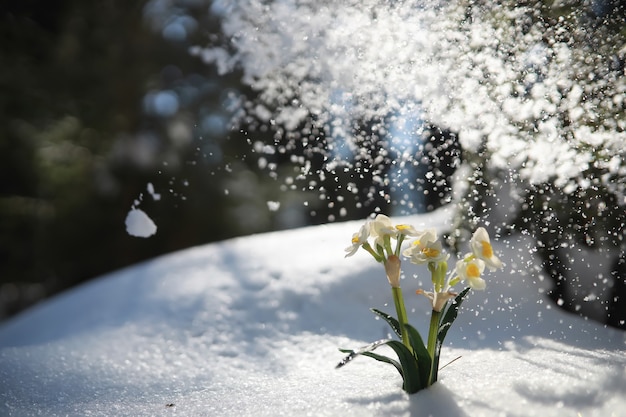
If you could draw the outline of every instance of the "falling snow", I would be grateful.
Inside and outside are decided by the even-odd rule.
[[[280,207],[280,202],[274,201],[267,201],[267,206],[270,211],[277,211]]]
[[[484,8],[459,2],[422,1],[351,1],[334,4],[310,0],[268,2],[251,0],[237,2],[213,1],[212,12],[221,17],[227,44],[193,48],[193,52],[224,73],[241,68],[244,82],[258,92],[259,97],[245,106],[247,114],[271,125],[282,139],[288,136],[327,156],[326,169],[332,173],[339,163],[357,171],[364,167],[377,173],[380,162],[371,152],[373,144],[392,131],[391,121],[401,115],[421,119],[458,133],[458,139],[465,152],[486,155],[489,168],[515,173],[515,181],[522,186],[552,181],[566,193],[600,184],[618,196],[621,204],[625,204],[624,183],[613,179],[626,175],[625,157],[626,123],[624,116],[626,76],[610,72],[610,60],[625,58],[626,51],[606,40],[601,51],[572,48],[571,41],[576,23],[566,19],[552,26],[532,17],[536,6]],[[406,146],[389,144],[391,153],[403,155],[404,163],[420,163],[406,156]],[[360,129],[368,122],[374,125],[370,134]],[[408,126],[409,133],[419,134],[419,127]],[[589,79],[604,70],[608,75]],[[382,176],[381,183],[395,180]]]
[[[155,189],[152,183],[148,183],[147,186],[147,190],[150,195],[153,199],[154,201],[158,201],[161,199],[161,195],[155,191]]]
[[[388,1],[378,0],[327,2],[314,0],[238,1],[217,0],[211,3],[211,13],[220,18],[224,36],[191,51],[222,73],[237,71],[256,94],[233,99],[241,107],[234,120],[253,137],[256,130],[272,130],[274,143],[255,143],[259,167],[287,184],[282,188],[317,192],[320,201],[304,204],[314,215],[321,206],[329,211],[324,221],[339,220],[347,208],[407,215],[425,210],[429,198],[459,204],[454,234],[461,234],[480,221],[505,234],[514,230],[535,235],[537,250],[557,287],[553,300],[562,299],[564,308],[604,320],[611,309],[624,309],[612,292],[615,282],[598,279],[590,262],[578,268],[579,248],[593,249],[605,258],[600,261],[607,269],[623,251],[626,198],[626,51],[619,21],[612,29],[608,19],[592,20],[589,5],[555,1],[544,7],[505,0],[490,8],[479,2],[423,0]],[[297,177],[281,176],[271,158],[282,154],[299,155],[291,160],[302,167]],[[614,270],[603,271],[604,276],[618,277]],[[569,243],[571,251],[564,254],[563,242]],[[566,279],[570,288],[558,290]]]

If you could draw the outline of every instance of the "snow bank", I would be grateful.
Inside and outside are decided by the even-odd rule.
[[[451,332],[440,363],[462,356],[440,372],[440,382],[424,392],[409,397],[401,389],[401,380],[393,368],[361,357],[339,371],[333,368],[342,357],[337,347],[353,348],[388,335],[387,325],[369,313],[370,306],[393,312],[391,295],[381,267],[363,252],[344,260],[343,249],[360,224],[352,222],[240,238],[174,253],[115,273],[49,300],[0,326],[0,415],[19,416],[101,415],[106,416],[180,415],[259,416],[298,415],[333,416],[576,416],[619,416],[626,407],[626,334],[560,312],[544,300],[527,240],[516,238],[494,243],[506,264],[505,271],[489,275],[487,291],[471,294]],[[403,282],[410,319],[423,333],[427,329],[428,303],[421,297],[409,295],[428,280],[427,270],[405,263],[406,276]],[[450,214],[443,212],[405,219],[418,227],[445,228]]]

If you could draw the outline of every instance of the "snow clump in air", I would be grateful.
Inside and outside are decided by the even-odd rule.
[[[157,226],[153,221],[143,210],[136,208],[132,208],[128,213],[125,222],[127,234],[137,237],[147,238],[155,234],[157,230]]]

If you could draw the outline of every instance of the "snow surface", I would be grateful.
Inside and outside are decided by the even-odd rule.
[[[626,416],[626,334],[562,312],[545,301],[529,238],[517,236],[493,242],[506,265],[505,270],[488,275],[488,290],[471,294],[448,336],[441,363],[462,357],[440,371],[440,381],[428,390],[409,396],[402,391],[400,377],[392,367],[361,357],[339,370],[333,369],[342,356],[337,347],[355,348],[388,335],[386,324],[367,311],[372,306],[393,313],[392,296],[381,266],[362,251],[345,260],[343,249],[362,222],[350,222],[240,238],[178,252],[108,275],[43,303],[0,326],[0,416],[145,416],[149,415],[220,416],[543,416]],[[425,298],[411,295],[428,280],[426,270],[405,262],[404,290],[411,322],[424,332],[428,321],[428,304]],[[444,231],[451,215],[445,211],[403,219],[419,228],[434,227]]]

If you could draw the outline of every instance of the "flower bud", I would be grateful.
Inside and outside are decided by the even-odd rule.
[[[390,255],[384,262],[385,271],[389,282],[392,287],[399,288],[400,284],[401,261],[399,257],[395,255]]]
[[[446,291],[448,292],[441,292],[435,293],[433,301],[433,310],[440,313],[450,298],[454,298],[457,294],[450,291]]]

